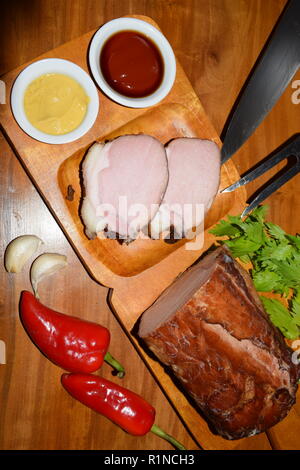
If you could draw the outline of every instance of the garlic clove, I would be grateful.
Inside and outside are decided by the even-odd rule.
[[[54,253],[44,253],[35,259],[31,266],[30,275],[30,279],[33,290],[36,297],[39,298],[38,289],[38,285],[41,280],[46,277],[53,274],[67,265],[67,256]]]
[[[8,245],[5,251],[4,260],[5,268],[8,272],[13,273],[20,273],[24,265],[27,261],[38,249],[43,242],[40,238],[34,235],[22,235],[12,240]]]

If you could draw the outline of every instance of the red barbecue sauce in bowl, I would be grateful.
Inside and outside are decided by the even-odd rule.
[[[122,31],[112,35],[105,43],[100,53],[100,67],[104,78],[110,87],[119,93],[128,97],[139,98],[148,96],[155,92],[161,85],[164,73],[164,65],[162,57],[159,50],[152,40],[141,33],[134,31]]]

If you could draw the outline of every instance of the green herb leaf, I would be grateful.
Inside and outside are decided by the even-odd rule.
[[[251,257],[250,259],[249,255],[241,255],[239,258],[241,262],[245,263],[246,264],[252,263],[251,262]]]
[[[289,310],[278,300],[263,298],[263,303],[270,316],[271,320],[283,333],[287,338],[294,338],[300,335],[300,235],[293,236],[286,233],[280,226],[270,222],[265,222],[268,206],[259,206],[243,221],[240,216],[228,216],[227,220],[220,221],[210,232],[216,236],[229,237],[219,242],[226,244],[234,257],[238,257],[241,262],[253,265],[250,271],[256,289],[260,292],[273,292],[285,297],[293,296],[289,303]]]
[[[300,287],[300,266],[298,262],[294,260],[284,261],[279,261],[276,259],[272,259],[272,263],[276,265],[277,267],[276,272],[284,279],[286,284],[288,284],[291,288],[295,288]]]
[[[241,231],[239,227],[234,225],[227,221],[221,220],[214,228],[209,231],[209,233],[211,233],[217,236],[234,236],[241,233]]]
[[[299,326],[300,328],[300,289],[299,292],[292,298],[290,302],[291,306],[291,310],[293,318],[293,322]]]
[[[276,289],[281,280],[281,277],[276,273],[271,271],[265,270],[260,271],[254,272],[253,277],[254,284],[256,289],[261,292],[270,292]]]
[[[275,243],[275,246],[267,246],[263,247],[261,251],[258,255],[259,259],[262,260],[269,260],[270,258],[274,258],[277,260],[285,260],[292,257],[293,251],[293,247],[290,245],[276,245]]]
[[[286,234],[286,233],[282,228],[277,225],[270,222],[265,223],[266,226],[270,235],[276,239],[281,240],[285,240]]]
[[[265,219],[267,213],[269,209],[269,206],[267,205],[261,205],[254,209],[252,213],[250,215],[246,220],[252,220],[254,219],[261,223],[263,223]]]
[[[286,236],[289,241],[294,245],[296,246],[299,251],[300,249],[300,235],[297,235],[295,236],[287,234]]]
[[[244,231],[248,239],[260,245],[260,246],[264,244],[266,241],[266,236],[264,232],[263,227],[260,223],[256,222],[254,222],[250,224],[250,223],[243,225]]]
[[[229,248],[231,252],[234,257],[239,257],[253,253],[260,248],[260,244],[255,242],[248,239],[244,236],[230,240],[226,240],[226,244]]]
[[[292,339],[296,339],[299,335],[299,330],[297,326],[293,321],[293,319],[288,310],[281,302],[276,299],[270,299],[262,296],[260,297],[265,309],[270,316],[270,318],[274,325],[278,327],[287,338]]]

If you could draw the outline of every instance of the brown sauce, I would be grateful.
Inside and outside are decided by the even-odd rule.
[[[123,31],[113,35],[107,40],[102,49],[100,56],[100,66],[104,77],[111,88],[123,95],[129,97],[145,97],[155,92],[162,82],[164,71],[164,66],[162,57],[156,45],[148,38],[139,32],[133,31]]]

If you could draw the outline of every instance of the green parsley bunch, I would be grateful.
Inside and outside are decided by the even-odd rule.
[[[222,220],[209,232],[218,237],[229,237],[218,241],[226,244],[234,257],[238,258],[243,263],[251,263],[252,267],[250,271],[256,290],[260,292],[271,292],[279,294],[283,298],[288,298],[288,309],[282,301],[261,296],[262,302],[274,325],[280,329],[284,336],[290,339],[294,339],[300,337],[300,235],[289,235],[278,225],[264,221],[269,206],[259,206],[243,221],[240,216],[228,216],[227,220]]]

